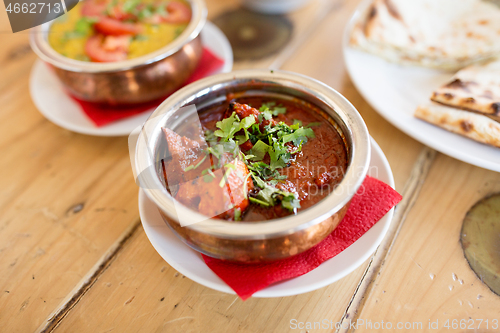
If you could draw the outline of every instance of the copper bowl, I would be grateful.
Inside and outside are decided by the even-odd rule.
[[[219,74],[193,83],[181,89],[165,100],[155,111],[140,132],[135,151],[135,172],[139,173],[138,181],[147,196],[155,203],[168,226],[190,247],[211,257],[248,263],[274,260],[289,257],[307,250],[320,242],[334,230],[345,214],[351,200],[366,176],[370,159],[369,135],[362,118],[353,106],[340,94],[326,85],[305,76],[289,72],[266,70],[246,70],[223,74]],[[210,219],[177,203],[162,184],[163,174],[161,160],[165,155],[165,145],[161,127],[178,128],[189,118],[197,115],[195,106],[199,109],[220,103],[228,93],[274,96],[285,98],[297,98],[312,104],[318,108],[318,113],[333,124],[343,138],[348,155],[348,168],[341,183],[327,196],[317,204],[294,215],[266,221],[250,222],[233,222],[217,219]],[[181,226],[179,216],[185,221],[200,221],[189,225]],[[188,105],[192,107],[181,108]]]
[[[207,10],[203,0],[189,0],[192,10],[192,18],[186,29],[173,41],[164,47],[156,51],[140,57],[123,61],[108,63],[97,63],[80,61],[68,58],[58,53],[50,47],[47,38],[52,21],[32,29],[30,43],[33,50],[41,59],[52,66],[56,74],[66,89],[75,97],[82,100],[96,103],[117,105],[122,104],[134,104],[152,101],[166,96],[180,87],[196,69],[202,54],[202,43],[199,35],[206,21]]]

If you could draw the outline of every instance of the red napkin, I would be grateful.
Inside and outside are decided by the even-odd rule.
[[[268,263],[252,264],[244,264],[225,261],[203,255],[204,262],[244,300],[256,292],[274,283],[299,276],[311,271],[317,267],[323,262],[337,255],[356,241],[365,233],[393,207],[402,200],[402,196],[388,185],[374,178],[367,176],[362,185],[354,197],[344,218],[335,230],[318,245],[298,255],[285,259]]]
[[[97,127],[101,127],[115,121],[132,116],[136,115],[156,107],[167,98],[170,94],[164,97],[154,101],[137,105],[129,106],[115,106],[103,105],[80,100],[70,95],[81,107],[83,111]],[[207,76],[220,68],[224,65],[224,61],[219,58],[206,48],[204,48],[198,67],[183,86]]]

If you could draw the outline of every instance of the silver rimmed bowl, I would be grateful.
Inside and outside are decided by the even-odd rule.
[[[334,230],[345,214],[352,198],[364,180],[369,166],[370,154],[369,134],[362,118],[353,106],[339,93],[321,82],[305,76],[289,72],[266,70],[245,70],[224,74],[219,74],[193,83],[181,89],[168,98],[157,108],[143,128],[138,139],[135,152],[135,170],[139,175],[138,180],[146,195],[154,202],[168,226],[187,244],[196,250],[212,257],[241,262],[259,262],[286,258],[305,251],[317,244]],[[177,203],[163,185],[163,172],[161,161],[165,148],[162,126],[174,130],[197,112],[193,105],[199,110],[222,102],[229,93],[236,93],[240,96],[253,95],[263,96],[270,95],[285,98],[296,98],[312,104],[319,110],[320,115],[331,122],[343,138],[348,158],[348,167],[342,180],[325,198],[313,206],[294,215],[272,220],[252,222],[234,222],[206,217]],[[180,220],[200,222],[182,226]]]
[[[30,43],[32,48],[39,58],[53,67],[55,73],[69,93],[79,99],[95,103],[116,105],[144,103],[164,97],[180,87],[196,69],[202,54],[202,45],[200,33],[206,21],[207,10],[203,0],[188,0],[192,10],[192,18],[186,29],[173,41],[161,49],[140,57],[123,61],[107,63],[84,62],[68,58],[58,53],[49,45],[47,36],[50,32],[50,27],[53,21],[31,29]]]

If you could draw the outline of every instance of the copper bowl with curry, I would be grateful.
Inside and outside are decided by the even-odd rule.
[[[157,207],[165,222],[177,236],[193,249],[212,257],[233,261],[251,263],[282,259],[304,252],[319,243],[335,229],[344,216],[354,195],[362,184],[368,169],[370,158],[369,134],[362,118],[353,106],[338,92],[317,80],[290,72],[267,70],[243,70],[202,79],[181,89],[165,100],[150,117],[138,135],[134,166],[138,184]]]
[[[51,66],[66,90],[77,99],[100,104],[119,105],[128,105],[149,102],[163,98],[183,85],[195,70],[201,58],[202,48],[200,33],[206,21],[207,10],[203,0],[85,0],[61,17],[32,29],[30,42],[32,48],[39,58]]]

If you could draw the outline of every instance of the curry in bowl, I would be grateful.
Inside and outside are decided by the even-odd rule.
[[[48,42],[53,49],[62,55],[75,60],[97,62],[113,62],[136,58],[158,50],[175,40],[185,29],[190,22],[192,14],[190,4],[181,0],[87,0],[80,3],[73,9],[58,19],[51,25],[48,37]]]
[[[248,263],[282,259],[306,251],[331,234],[343,218],[353,197],[360,188],[368,170],[370,158],[370,140],[366,126],[356,109],[338,92],[318,81],[296,73],[262,69],[235,71],[202,79],[184,87],[165,100],[152,114],[138,134],[133,167],[140,187],[158,209],[164,221],[178,237],[195,250],[215,258]]]
[[[167,189],[178,202],[206,216],[235,221],[264,221],[295,214],[314,205],[327,196],[340,183],[347,169],[348,157],[343,139],[333,124],[319,115],[320,111],[313,105],[302,100],[251,96],[239,97],[229,94],[226,101],[199,111],[199,124],[191,122],[176,132],[163,127],[170,157],[162,161],[163,173]]]

